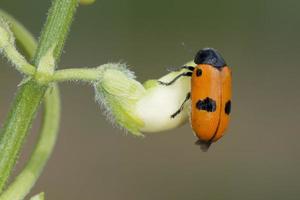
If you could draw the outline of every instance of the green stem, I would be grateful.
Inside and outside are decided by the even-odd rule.
[[[29,192],[32,187],[40,175],[54,147],[57,136],[59,123],[60,119],[60,105],[59,92],[57,87],[49,88],[49,89],[45,97],[45,108],[44,113],[43,124],[39,138],[34,151],[33,152],[30,159],[25,167],[22,171],[16,178],[12,184],[3,193],[0,197],[0,200],[20,200],[24,198]]]
[[[36,112],[41,100],[43,97],[47,87],[38,85],[34,80],[31,80],[26,83],[22,85],[17,94],[7,119],[1,132],[0,139],[0,190],[1,192],[14,166],[17,159],[26,135],[31,125]]]
[[[43,123],[40,135],[35,149],[32,154],[30,159],[25,167],[21,172],[16,178],[3,193],[0,197],[0,199],[21,199],[26,196],[26,195],[33,186],[50,156],[54,146],[58,132],[58,128],[60,120],[60,101],[59,92],[56,84],[54,84],[53,91],[49,89],[45,97],[44,107]],[[12,30],[17,40],[30,59],[33,55],[37,45],[37,43],[31,33],[25,29],[25,27],[12,17],[5,12],[0,9],[0,16],[5,18],[6,20],[10,22],[11,27],[15,27]],[[44,199],[44,192],[31,198],[33,200]],[[28,43],[29,40],[32,43]]]
[[[95,81],[99,80],[100,77],[103,72],[98,68],[75,68],[73,69],[67,69],[59,70],[55,71],[53,75],[51,80],[54,82],[73,81],[84,81],[88,82]]]
[[[13,17],[6,12],[0,9],[0,16],[7,20],[9,22],[11,31],[13,32],[15,37],[19,43],[22,49],[28,54],[27,56],[31,58],[32,58],[37,47],[35,38],[32,35],[26,28]]]
[[[15,98],[8,116],[0,133],[0,192],[1,192],[11,173],[15,164],[28,131],[32,124],[32,122],[40,103],[44,96],[47,89],[47,85],[40,85],[34,80],[29,80],[20,87]],[[57,62],[61,53],[65,39],[67,35],[76,7],[78,3],[77,0],[54,0],[50,9],[46,24],[43,29],[41,38],[33,62],[37,67],[40,61],[40,60],[47,52],[55,43],[54,56]]]
[[[15,47],[16,46],[11,45],[4,48],[3,51],[6,56],[10,61],[11,63],[15,65],[16,69],[23,74],[30,76],[34,75],[36,71],[36,68],[28,63],[24,57],[19,53]]]
[[[32,76],[35,72],[36,70],[34,66],[33,66],[29,63],[27,61],[24,57],[16,48],[14,38],[15,38],[13,33],[15,33],[16,37],[18,37],[17,41],[20,45],[25,51],[31,49],[35,50],[34,42],[35,42],[31,34],[19,23],[4,11],[0,10],[0,18],[1,16],[0,28],[1,32],[0,36],[1,42],[0,40],[1,46],[0,46],[2,54],[15,66],[17,70],[26,75],[30,75]],[[29,44],[29,47],[25,46]]]
[[[68,34],[71,23],[78,4],[78,0],[53,0],[52,6],[49,11],[49,14],[40,38],[38,47],[37,52],[34,57],[34,63],[37,67],[40,60],[50,49],[54,47],[53,56],[57,63],[59,60],[64,44],[66,38]]]

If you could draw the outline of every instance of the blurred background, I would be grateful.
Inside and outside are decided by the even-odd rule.
[[[143,139],[132,137],[111,126],[102,114],[94,99],[93,89],[86,84],[61,83],[62,103],[63,108],[60,134],[54,153],[32,193],[45,191],[47,200],[85,199],[128,200],[155,200],[170,199],[174,200],[225,199],[261,199],[286,200],[299,199],[300,193],[300,105],[299,53],[300,17],[300,1],[290,0],[253,0],[249,1],[231,0],[213,0],[209,1],[197,0],[154,0],[150,1],[128,0],[98,0],[93,6],[80,6],[72,27],[60,65],[62,67],[95,66],[109,62],[125,61],[136,74],[140,82],[165,75],[167,67],[178,66],[192,59],[197,50],[204,47],[213,47],[219,50],[233,70],[234,86],[232,121],[225,137],[213,145],[207,153],[203,153],[194,143],[196,141],[189,124],[176,129],[162,133],[149,134]],[[0,6],[18,19],[37,37],[45,20],[50,1],[30,0],[1,0]],[[21,77],[5,60],[1,58],[0,89],[0,120],[3,122]],[[36,138],[37,120],[31,138],[27,142],[18,169],[22,166],[24,160],[29,154]]]

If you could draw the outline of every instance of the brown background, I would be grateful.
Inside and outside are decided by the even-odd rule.
[[[60,135],[54,153],[32,194],[45,190],[47,200],[85,199],[132,200],[232,199],[271,199],[286,200],[299,199],[300,191],[300,161],[299,156],[300,124],[299,87],[300,17],[299,13],[300,1],[260,0],[243,1],[163,0],[144,1],[134,0],[97,0],[96,5],[79,8],[60,64],[61,68],[66,67],[95,66],[109,62],[123,61],[129,64],[136,73],[140,81],[159,77],[166,73],[166,67],[177,66],[192,59],[197,50],[204,47],[213,47],[219,49],[233,69],[234,81],[234,92],[232,121],[228,134],[212,147],[208,153],[202,153],[198,147],[194,145],[195,138],[188,124],[175,130],[162,133],[149,134],[144,140],[125,135],[119,130],[114,128],[106,121],[94,99],[93,89],[86,84],[61,84],[62,100],[63,108]],[[38,37],[50,1],[30,0],[2,0],[0,6],[19,19]],[[3,122],[21,77],[2,58],[0,78],[0,120]],[[27,143],[23,158],[27,156],[33,144],[36,132]]]

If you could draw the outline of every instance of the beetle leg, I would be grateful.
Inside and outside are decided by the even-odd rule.
[[[199,140],[195,142],[195,144],[200,146],[200,148],[203,152],[207,152],[209,148],[212,143],[211,139],[210,141],[203,141],[199,139]]]
[[[190,99],[191,95],[191,93],[189,92],[186,97],[184,101],[180,107],[176,112],[171,115],[171,118],[175,118],[183,109],[184,108],[184,104]]]
[[[191,66],[184,66],[180,67],[170,67],[166,70],[173,72],[171,71],[180,71],[182,69],[186,69],[190,71],[194,71],[195,67]]]
[[[172,84],[178,79],[181,77],[186,76],[192,76],[192,72],[185,72],[183,73],[182,73],[177,76],[172,80],[171,81],[166,83],[166,82],[159,81],[158,80],[159,84],[167,86]]]

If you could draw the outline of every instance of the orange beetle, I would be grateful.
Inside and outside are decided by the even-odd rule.
[[[231,89],[231,82],[232,80],[230,68],[226,65],[225,61],[217,51],[211,48],[206,48],[199,51],[196,55],[194,61],[197,65],[196,67],[188,66],[181,67],[190,70],[179,75],[170,82],[168,83],[159,82],[164,85],[169,85],[175,82],[179,78],[185,76],[191,76],[191,92],[187,94],[186,98],[180,108],[173,114],[170,116],[173,118],[180,113],[184,106],[184,103],[191,99],[191,121],[192,127],[196,135],[200,139],[195,143],[201,146],[202,151],[207,151],[212,142],[215,142],[223,136],[229,122],[229,117],[231,110],[231,98],[232,94]]]

